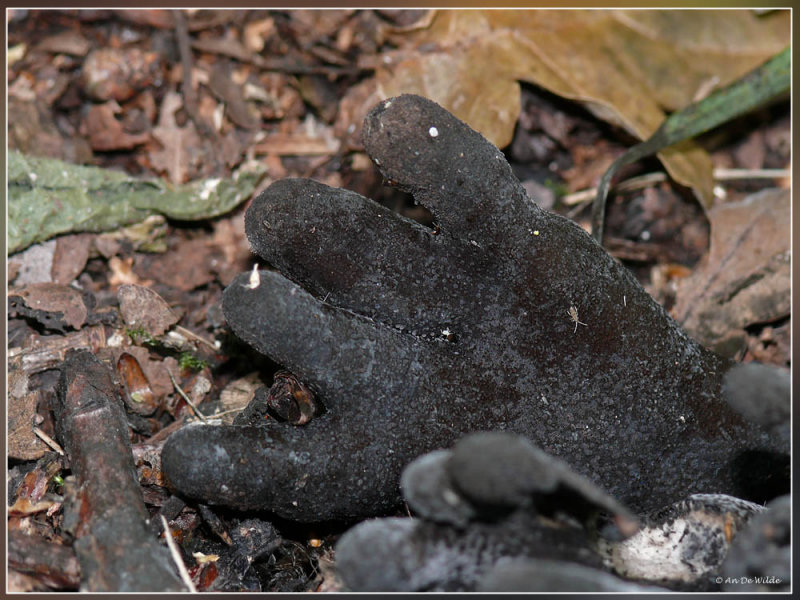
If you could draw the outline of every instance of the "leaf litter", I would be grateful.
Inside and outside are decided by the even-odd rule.
[[[593,183],[632,137],[645,138],[669,112],[690,103],[700,91],[718,88],[783,48],[789,24],[781,10],[759,16],[747,11],[569,11],[195,11],[187,13],[198,124],[186,115],[182,66],[176,55],[160,53],[172,41],[173,11],[12,11],[9,18],[9,68],[10,162],[9,181],[30,205],[44,201],[32,191],[60,200],[78,198],[81,216],[90,211],[85,181],[127,202],[120,219],[101,216],[67,222],[61,204],[50,204],[46,218],[26,223],[9,196],[9,286],[17,289],[38,282],[63,286],[45,299],[48,312],[13,315],[9,322],[10,380],[9,416],[16,415],[9,430],[9,455],[20,461],[38,461],[51,449],[32,432],[31,422],[53,435],[48,378],[70,347],[84,348],[115,364],[124,352],[134,357],[164,413],[128,422],[138,448],[154,448],[191,413],[175,392],[168,373],[187,391],[203,376],[214,381],[212,391],[196,396],[204,413],[236,409],[253,394],[253,379],[268,377],[277,367],[268,364],[216,369],[233,358],[194,341],[213,365],[198,373],[180,369],[176,354],[134,343],[125,333],[116,292],[125,281],[144,283],[180,314],[178,325],[207,340],[225,338],[219,303],[222,287],[253,262],[242,226],[242,204],[274,178],[306,175],[379,198],[405,214],[426,218],[407,200],[383,191],[360,144],[363,115],[386,95],[416,90],[434,98],[503,147],[523,136],[511,153],[521,159],[535,142],[540,154],[512,162],[523,180],[552,192],[553,210],[565,211],[558,185],[573,192]],[[722,344],[733,336],[745,358],[789,365],[788,281],[778,239],[786,239],[786,203],[766,195],[748,201],[750,216],[725,217],[719,197],[708,206],[712,243],[708,258],[692,271],[698,253],[673,252],[640,236],[665,217],[657,210],[644,209],[626,243],[629,265],[644,282],[657,268],[668,267],[678,309],[698,301],[684,325],[690,329],[697,314],[713,314],[711,331],[694,330]],[[762,117],[739,125],[740,135],[711,143],[715,165],[756,168],[788,166],[788,122]],[[281,550],[293,563],[271,577],[286,589],[336,589],[332,574],[322,581],[309,565],[323,563],[332,543],[323,532],[321,553]],[[135,54],[134,79],[112,78],[110,90],[88,94],[92,52],[124,47]],[[672,177],[709,197],[710,159],[697,143],[675,157],[661,155]],[[117,319],[92,321],[89,307],[84,322],[62,292],[70,284],[92,293],[98,310]],[[10,527],[24,527],[29,518],[52,539],[61,539],[59,513],[10,518]],[[129,201],[139,192],[151,196],[185,191],[190,205]],[[153,513],[167,500],[151,470],[143,488]],[[679,206],[690,202],[664,182],[648,196]],[[735,206],[759,187],[728,183],[729,201]],[[234,173],[252,158],[267,166],[263,169],[237,183]],[[752,129],[765,132],[736,156],[730,148]],[[76,578],[66,574],[62,579],[49,577],[47,589],[74,589]],[[179,516],[188,536],[202,521],[188,508]],[[230,89],[219,90],[222,61],[231,61]],[[20,589],[41,589],[45,577],[14,580]],[[39,317],[60,323],[64,333],[45,329]],[[574,49],[570,39],[592,39],[597,45]],[[750,217],[760,224],[745,236],[740,227]],[[121,53],[114,50],[103,59],[120,68]],[[102,167],[102,171],[88,172],[72,163]],[[608,210],[619,215],[625,208],[618,200]],[[299,530],[295,536],[302,545],[311,534]],[[595,118],[607,119],[617,130],[602,127]],[[41,251],[47,260],[32,272]],[[719,245],[729,237],[735,239],[734,248]],[[37,162],[47,156],[67,163]],[[583,104],[578,112],[565,98]],[[167,58],[154,62],[152,51]]]

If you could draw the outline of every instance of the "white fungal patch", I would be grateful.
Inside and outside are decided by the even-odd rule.
[[[212,178],[206,180],[203,184],[202,188],[200,191],[199,195],[203,200],[207,200],[210,196],[216,189],[221,182],[221,178]]]
[[[249,282],[242,287],[249,289],[257,289],[260,285],[260,275],[258,271],[258,265],[257,262],[254,266],[249,278]]]
[[[637,533],[622,541],[616,542],[599,538],[597,548],[606,565],[622,576],[634,579],[694,582],[705,574],[716,571],[725,557],[731,542],[737,533],[744,527],[751,516],[763,510],[762,506],[720,494],[697,494],[671,506],[667,516],[654,519],[646,517],[643,525]]]
[[[449,489],[445,488],[442,493],[442,496],[446,503],[452,506],[458,506],[461,501],[460,497],[453,491]]]
[[[439,135],[438,129],[435,127],[433,126],[429,128],[429,132],[428,130],[430,136],[435,138],[436,137]]]

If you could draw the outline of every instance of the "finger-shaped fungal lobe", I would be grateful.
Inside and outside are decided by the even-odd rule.
[[[243,510],[269,510],[288,519],[312,522],[331,519],[347,519],[371,513],[388,511],[400,501],[397,481],[402,466],[397,458],[401,453],[387,453],[385,440],[375,430],[375,435],[364,434],[356,438],[348,432],[352,424],[329,413],[314,419],[303,427],[274,422],[262,427],[242,426],[193,425],[184,427],[170,436],[162,452],[162,466],[171,485],[186,497],[207,503],[228,506]]]
[[[335,408],[339,399],[373,393],[377,378],[382,382],[381,390],[389,391],[404,384],[402,374],[407,373],[419,350],[411,337],[346,310],[325,304],[294,283],[275,272],[259,270],[259,286],[250,287],[250,273],[239,274],[224,292],[223,310],[228,322],[238,337],[291,371],[321,394],[329,408]]]
[[[413,194],[416,199],[430,209],[444,234],[481,247],[502,246],[522,218],[530,222],[529,215],[541,212],[529,199],[501,152],[480,134],[433,101],[414,95],[403,95],[384,101],[371,111],[365,121],[363,135],[366,150],[389,183]]]
[[[441,324],[450,322],[474,308],[466,301],[476,293],[472,275],[482,259],[478,248],[454,246],[427,228],[353,192],[335,188],[307,179],[285,179],[274,183],[256,198],[246,213],[246,231],[254,251],[288,277],[325,302],[404,330],[428,333],[442,329]]]

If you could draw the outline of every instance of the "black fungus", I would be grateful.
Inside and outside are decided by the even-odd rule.
[[[599,557],[593,552],[580,528],[543,522],[525,510],[517,510],[505,519],[494,523],[476,522],[464,530],[413,518],[390,518],[367,520],[357,525],[344,534],[336,546],[336,569],[347,590],[360,592],[377,591],[473,591],[488,571],[506,557],[562,560],[602,569]]]
[[[791,590],[791,497],[787,495],[779,498],[770,503],[766,510],[752,518],[747,527],[733,542],[721,569],[722,589],[727,592],[785,592]]]
[[[588,507],[593,514],[603,510],[610,520],[623,525],[624,537],[632,534],[637,526],[636,519],[624,508],[562,462],[547,455],[519,436],[502,432],[482,432],[469,435],[457,442],[453,450],[439,450],[421,456],[404,469],[401,479],[404,497],[418,518],[400,519],[396,518],[378,519],[362,523],[347,532],[336,545],[337,571],[349,591],[473,591],[485,582],[486,574],[510,559],[560,559],[593,567],[602,567],[601,556],[595,552],[592,541],[597,520],[589,520]],[[546,586],[571,586],[571,578],[565,576],[558,585],[555,576],[540,582]],[[600,585],[610,584],[615,577],[602,573]]]
[[[246,215],[246,232],[254,250],[278,270],[241,274],[225,291],[222,309],[236,335],[286,368],[312,389],[326,411],[305,425],[183,427],[166,442],[161,462],[168,478],[183,495],[242,509],[266,509],[302,522],[383,514],[400,502],[399,480],[402,468],[421,453],[449,446],[470,431],[502,429],[526,436],[538,447],[560,458],[634,510],[654,508],[698,492],[740,493],[742,485],[729,464],[745,451],[785,452],[755,423],[733,410],[721,396],[722,377],[733,364],[693,342],[623,267],[574,222],[545,211],[529,199],[499,150],[440,106],[419,96],[406,95],[381,102],[365,119],[364,146],[388,182],[408,192],[433,213],[439,234],[356,194],[305,179],[287,179],[274,183],[253,202]],[[573,311],[586,326],[575,327]]]
[[[415,459],[403,470],[400,481],[403,497],[416,514],[427,520],[462,527],[467,525],[478,516],[476,508],[456,490],[445,469],[452,455],[450,450],[438,450],[423,455]]]
[[[480,580],[476,592],[594,592],[663,593],[668,589],[628,582],[601,570],[566,561],[514,559],[501,561]]]
[[[733,366],[723,377],[723,397],[735,410],[746,418],[766,428],[785,442],[785,450],[788,455],[789,448],[789,438],[791,419],[791,383],[789,370],[769,365],[754,363],[741,363]]]

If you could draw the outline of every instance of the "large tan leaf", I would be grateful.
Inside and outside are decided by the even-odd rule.
[[[386,59],[376,75],[383,97],[409,92],[421,94],[437,101],[501,147],[510,142],[520,108],[519,81],[530,82],[566,98],[582,102],[595,115],[624,128],[642,140],[650,136],[665,118],[665,113],[687,105],[711,80],[719,86],[732,82],[789,44],[789,12],[781,11],[762,16],[746,10],[646,10],[642,11],[536,10],[439,10],[428,26],[406,34],[405,47]],[[659,154],[670,174],[678,181],[694,188],[705,205],[711,199],[711,163],[707,154],[693,143],[686,143]]]

